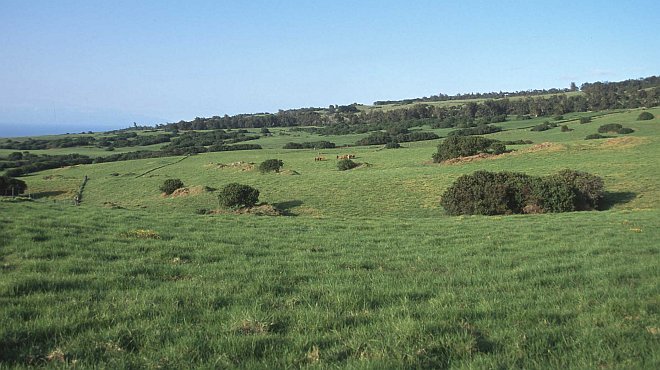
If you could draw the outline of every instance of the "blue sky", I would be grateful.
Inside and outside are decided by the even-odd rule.
[[[616,81],[660,74],[659,1],[644,1],[252,1],[22,1],[0,0],[0,136],[123,128],[131,125],[163,123],[215,115],[262,112],[282,109],[418,97],[432,94],[524,90],[537,88],[568,87],[570,82]]]

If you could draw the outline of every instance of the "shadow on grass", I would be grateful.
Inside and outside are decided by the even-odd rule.
[[[34,199],[39,199],[44,198],[57,196],[66,193],[65,191],[46,191],[44,192],[32,193],[31,196]]]
[[[294,213],[290,210],[292,209],[300,206],[304,203],[300,200],[291,200],[293,201],[288,201],[277,203],[272,204],[275,208],[282,212],[284,215],[289,216],[294,216],[298,215]]]
[[[602,210],[608,210],[619,204],[625,204],[631,201],[636,198],[637,194],[633,192],[605,192],[602,202]]]

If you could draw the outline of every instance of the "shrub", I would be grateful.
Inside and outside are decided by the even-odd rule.
[[[563,119],[565,118],[561,115],[558,115],[552,118],[556,121],[564,120]]]
[[[27,190],[27,186],[24,181],[7,176],[0,176],[0,195],[16,195],[23,194]]]
[[[596,133],[594,134],[590,134],[585,137],[585,140],[600,139],[605,138],[607,137]]]
[[[611,124],[606,124],[599,127],[597,131],[600,133],[616,132],[622,128],[624,127],[620,124],[617,124],[613,123]]]
[[[449,215],[470,214],[492,215],[503,214],[557,212],[567,212],[577,210],[590,210],[597,209],[603,196],[603,182],[600,177],[584,172],[569,170],[564,170],[554,175],[545,177],[535,177],[520,173],[503,172],[495,173],[484,171],[477,171],[472,174],[459,177],[444,193],[441,198],[441,204]]]
[[[560,129],[562,133],[563,132],[568,132],[573,131],[566,125],[562,125]]]
[[[13,152],[9,154],[7,158],[8,160],[13,161],[22,160],[23,158],[23,154],[20,152]]]
[[[269,159],[265,161],[264,161],[260,164],[258,168],[261,173],[274,172],[278,173],[283,165],[283,161],[278,159]]]
[[[460,136],[479,135],[483,135],[502,131],[501,127],[482,124],[475,127],[466,128],[452,131],[448,133],[448,136]]]
[[[220,207],[229,208],[252,207],[258,202],[259,192],[258,190],[250,186],[236,183],[230,183],[221,189],[218,196]]]
[[[603,198],[604,194],[604,181],[599,177],[590,173],[565,169],[550,178],[555,179],[570,186],[575,194],[575,210],[591,210],[598,209]]]
[[[183,188],[184,186],[183,182],[179,179],[166,179],[162,185],[160,186],[160,190],[164,193],[168,195],[172,194],[175,191],[180,188]]]
[[[547,121],[543,123],[535,126],[529,131],[545,131],[558,126],[557,123],[551,123]]]
[[[394,149],[401,148],[400,144],[397,142],[393,142],[395,141],[386,143],[384,148],[387,149]]]
[[[648,112],[645,111],[645,112],[640,113],[637,119],[638,120],[650,120],[654,119],[654,115],[652,113]]]
[[[433,160],[435,163],[454,158],[475,155],[479,153],[494,153],[498,154],[506,150],[505,145],[499,141],[478,136],[452,136],[445,139],[442,143],[438,145],[438,152],[433,154]]]
[[[508,172],[496,173],[485,171],[477,171],[472,174],[460,176],[445,192],[441,198],[441,204],[448,214],[452,215],[469,214],[491,215],[515,213],[522,213],[524,207],[527,194],[531,194],[534,181],[539,181],[525,174]]]
[[[590,123],[592,121],[591,117],[581,117],[579,121],[581,123],[579,124],[583,124]]]
[[[349,170],[358,167],[357,163],[349,159],[341,159],[337,164],[338,169],[341,171]]]
[[[618,134],[629,134],[634,132],[634,130],[630,128],[629,128],[624,127],[618,130],[617,131]]]
[[[531,194],[531,198],[527,201],[527,205],[533,205],[537,206],[541,213],[546,212],[569,212],[575,210],[575,195],[570,185],[558,179],[551,178],[544,181],[537,181],[534,186]]]

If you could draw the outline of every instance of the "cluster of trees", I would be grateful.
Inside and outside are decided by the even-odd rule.
[[[144,146],[168,142],[172,139],[173,134],[145,135],[139,135],[135,132],[122,132],[115,135],[97,138],[93,136],[67,136],[62,138],[48,139],[37,139],[29,138],[23,141],[18,141],[9,139],[0,145],[0,149],[11,149],[24,151],[27,150],[41,150],[59,148],[65,148],[89,146],[112,148],[140,146]]]
[[[368,111],[358,109],[358,104],[328,108],[309,108],[281,111],[274,113],[244,114],[233,116],[198,118],[192,121],[183,121],[158,126],[170,130],[179,129],[188,130],[303,126],[335,126],[324,134],[332,134],[365,132],[385,129],[381,127],[354,128],[349,126],[361,126],[365,125],[414,121],[416,126],[427,123],[433,124],[437,127],[457,127],[461,128],[503,121],[507,115],[554,116],[574,112],[593,110],[650,107],[660,105],[660,77],[651,77],[639,80],[630,80],[619,82],[600,82],[582,85],[581,89],[585,94],[567,95],[561,90],[556,91],[557,95],[548,96],[537,96],[532,92],[520,92],[524,98],[509,99],[498,95],[486,96],[490,99],[482,102],[472,101],[458,106],[446,107],[422,103],[389,110],[376,109]],[[556,92],[553,90],[538,90],[544,94]],[[474,94],[474,98],[484,98],[484,94]]]
[[[9,176],[3,175],[5,176],[0,176],[0,195],[5,196],[13,196],[23,194],[27,190],[27,186],[25,182],[21,180],[13,178]]]
[[[530,131],[537,131],[537,132],[541,131],[545,131],[549,130],[558,126],[559,125],[555,122],[552,122],[546,121],[542,123],[531,128]]]
[[[411,142],[415,141],[432,140],[440,138],[437,134],[430,132],[415,131],[409,132],[407,130],[403,132],[398,133],[390,131],[378,131],[374,132],[368,136],[357,141],[355,145],[359,146],[368,145],[379,145],[391,143]]]
[[[486,99],[498,99],[510,97],[525,96],[532,96],[565,93],[578,90],[577,85],[572,82],[569,88],[559,89],[560,88],[526,90],[526,91],[505,92],[471,93],[451,95],[443,94],[442,93],[428,97],[417,98],[398,100],[391,100],[377,101],[372,104],[376,105],[387,105],[396,104],[400,105],[424,102],[433,102],[446,101],[463,100]]]
[[[317,141],[315,142],[310,142],[296,143],[292,142],[286,143],[283,147],[283,149],[328,149],[335,148],[337,144],[327,141]]]
[[[477,126],[455,130],[448,133],[448,136],[463,136],[478,135],[482,135],[494,133],[502,131],[501,127],[489,125],[482,124]]]
[[[441,198],[441,204],[449,215],[474,214],[486,215],[559,212],[566,212],[598,209],[604,193],[603,188],[603,181],[600,177],[584,172],[569,170],[564,170],[554,175],[542,177],[531,176],[521,173],[504,172],[496,173],[485,171],[479,171],[459,177],[444,193]]]
[[[229,145],[241,142],[259,139],[259,135],[248,135],[247,130],[241,130],[230,132],[223,130],[215,130],[207,132],[198,132],[192,131],[181,134],[178,138],[162,148],[162,152],[171,155],[179,155],[221,151],[242,150],[261,149],[261,146],[254,144],[247,144]]]
[[[6,161],[0,162],[0,170],[7,169],[5,174],[12,177],[16,177],[35,172],[50,169],[81,164],[89,164],[93,162],[91,158],[87,156],[78,154],[54,155],[37,155],[26,152],[22,153],[17,152],[10,154]],[[13,160],[8,159],[13,158]]]
[[[479,136],[450,136],[438,145],[438,151],[432,155],[433,162],[437,163],[454,158],[470,156],[482,153],[499,154],[506,152],[506,145],[500,141]]]

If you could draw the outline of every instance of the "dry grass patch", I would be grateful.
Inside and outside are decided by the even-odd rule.
[[[179,197],[191,196],[195,196],[203,194],[212,190],[208,187],[199,185],[197,186],[180,188],[175,190],[171,195],[172,198]],[[163,196],[167,196],[165,193]]]
[[[161,239],[161,237],[156,231],[147,229],[135,229],[137,230],[133,230],[122,233],[121,236],[129,238],[144,239]]]
[[[275,323],[269,322],[271,323],[263,322],[251,319],[244,319],[235,327],[234,331],[244,335],[262,335],[268,333],[271,327]]]
[[[608,149],[613,148],[620,149],[631,148],[648,142],[649,140],[644,138],[627,136],[628,137],[622,137],[612,138],[605,141],[601,143],[601,146]]]

